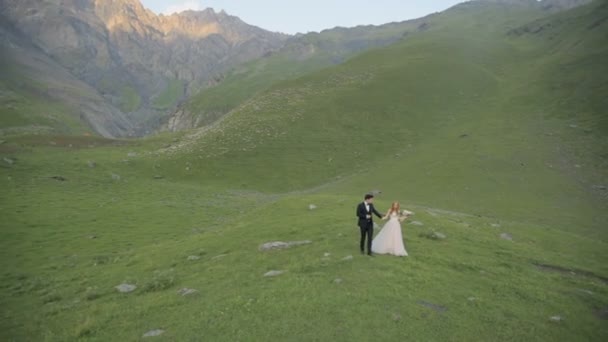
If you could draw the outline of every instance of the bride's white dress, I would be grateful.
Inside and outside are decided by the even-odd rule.
[[[402,236],[401,225],[399,220],[399,216],[395,213],[391,213],[390,217],[388,221],[373,240],[372,243],[372,252],[378,254],[390,254],[398,256],[407,256],[408,254],[405,249]]]

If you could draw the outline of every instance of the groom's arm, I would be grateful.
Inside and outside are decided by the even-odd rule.
[[[382,218],[383,216],[375,209],[376,208],[372,206],[372,211],[377,217]]]

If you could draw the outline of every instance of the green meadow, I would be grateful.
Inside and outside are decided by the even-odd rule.
[[[469,3],[429,18],[429,28],[387,47],[365,52],[343,63],[271,85],[211,125],[189,131],[134,140],[109,140],[95,137],[50,135],[4,135],[0,143],[0,339],[8,341],[138,341],[148,332],[162,329],[162,334],[145,340],[209,341],[605,341],[608,337],[608,231],[607,81],[607,2],[598,2],[552,16],[531,7],[488,3]],[[375,206],[383,212],[396,200],[415,214],[402,225],[408,258],[359,255],[355,208],[366,192],[378,190]],[[288,249],[263,251],[259,246],[272,241],[310,241]],[[121,293],[115,287],[123,283],[137,286],[133,292]],[[265,276],[269,271],[282,271],[278,276]]]

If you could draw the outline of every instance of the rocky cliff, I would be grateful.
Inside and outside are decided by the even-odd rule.
[[[236,65],[259,57],[281,46],[288,36],[270,32],[244,23],[238,18],[222,12],[217,13],[210,9],[198,12],[190,11],[168,16],[157,15],[146,9],[136,0],[0,0],[0,18],[8,27],[78,79],[93,87],[105,101],[124,115],[124,120],[131,122],[128,133],[108,126],[105,135],[142,135],[154,128],[157,122],[191,92],[212,84],[215,76]]]

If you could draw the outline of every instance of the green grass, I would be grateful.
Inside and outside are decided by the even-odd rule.
[[[607,203],[604,192],[592,186],[606,184],[604,82],[583,69],[580,63],[601,68],[606,55],[603,31],[577,31],[556,24],[566,22],[573,29],[606,15],[602,1],[547,20],[560,39],[507,33],[537,20],[543,13],[484,5],[459,8],[435,18],[435,28],[403,42],[361,55],[341,65],[275,84],[210,128],[129,141],[86,137],[34,136],[8,137],[0,146],[0,254],[1,263],[0,336],[3,340],[136,340],[152,329],[166,330],[159,340],[255,340],[574,341],[604,341],[608,336],[604,313],[608,305],[606,242]],[[358,232],[353,210],[365,192],[374,189],[382,190],[375,203],[383,211],[396,199],[424,225],[404,223],[403,231],[409,258],[358,256]],[[312,240],[312,244],[281,251],[260,252],[259,244],[275,241]],[[132,294],[119,294],[113,287],[125,281],[139,286]],[[188,298],[176,293],[185,286],[199,291]],[[435,230],[448,236],[442,241],[424,237]],[[271,269],[287,271],[274,279],[262,276]],[[511,233],[513,241],[501,239],[500,233]]]
[[[183,94],[183,86],[181,81],[176,79],[172,79],[169,83],[166,89],[159,95],[153,99],[153,106],[157,109],[167,109],[173,107],[177,102]]]

